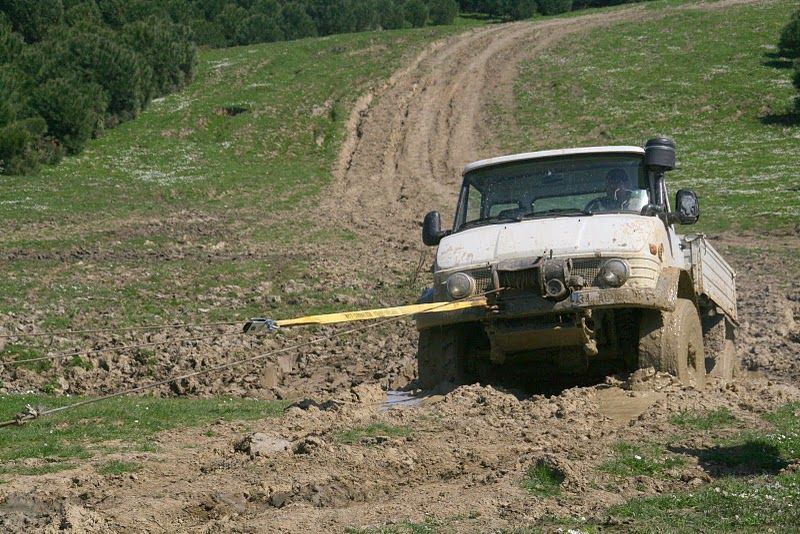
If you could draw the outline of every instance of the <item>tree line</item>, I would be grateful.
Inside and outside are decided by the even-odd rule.
[[[23,174],[36,170],[42,163],[56,163],[63,155],[78,153],[88,140],[101,132],[135,116],[154,98],[182,87],[192,79],[195,66],[195,47],[188,28],[165,17],[146,12],[135,14],[127,10],[127,2],[112,0],[85,1],[67,0],[0,0],[0,172],[7,174]]]
[[[504,19],[522,20],[538,13],[549,15],[573,9],[623,3],[631,0],[0,0],[0,174],[30,173],[43,163],[54,163],[66,154],[77,154],[91,137],[137,115],[152,99],[183,87],[193,78],[197,46],[224,47],[360,31],[451,24],[461,10]]]
[[[780,56],[791,59],[794,72],[793,77],[793,83],[796,89],[800,92],[800,9],[798,9],[792,15],[790,20],[781,32],[778,45]],[[800,114],[800,96],[795,98],[795,112]]]
[[[553,15],[575,10],[593,7],[599,7],[637,2],[643,0],[459,0],[459,7],[463,12],[482,13],[489,16],[514,20],[520,20],[528,18],[537,13],[544,15]]]
[[[223,47],[384,28],[390,29],[452,23],[458,13],[457,0],[0,0],[0,174],[25,174],[36,170],[40,165],[57,163],[64,155],[80,153],[88,140],[125,120],[133,119],[152,99],[184,87],[193,78],[197,46]]]

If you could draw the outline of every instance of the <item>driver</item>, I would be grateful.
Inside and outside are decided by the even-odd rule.
[[[628,187],[628,177],[625,171],[620,168],[615,168],[608,171],[605,178],[606,186],[606,196],[596,198],[588,203],[585,209],[592,212],[614,211],[626,209],[631,197],[631,192]]]

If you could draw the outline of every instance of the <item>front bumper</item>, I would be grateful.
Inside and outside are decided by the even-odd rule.
[[[573,292],[564,300],[557,302],[550,301],[533,292],[514,290],[500,291],[487,297],[489,305],[485,308],[474,308],[452,312],[434,313],[422,313],[414,316],[418,330],[458,323],[490,321],[500,319],[514,319],[578,313],[584,310],[595,309],[626,308],[644,308],[668,311],[674,310],[677,293],[677,285],[679,273],[677,269],[666,269],[660,276],[655,288],[598,288],[592,287]]]

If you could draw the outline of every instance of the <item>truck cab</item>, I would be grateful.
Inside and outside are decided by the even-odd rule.
[[[438,247],[428,301],[440,302],[479,297],[487,298],[487,307],[415,316],[420,336],[418,359],[420,383],[425,387],[484,379],[501,373],[518,380],[600,376],[645,366],[672,373],[689,385],[702,386],[707,371],[732,378],[733,363],[716,359],[721,346],[730,361],[736,317],[734,272],[702,236],[678,234],[676,224],[694,224],[700,216],[697,195],[684,189],[677,192],[673,206],[669,204],[665,175],[675,167],[675,144],[667,138],[656,138],[641,146],[608,146],[540,151],[481,160],[466,166],[452,229],[442,231],[440,214],[429,212],[423,223],[423,242]]]

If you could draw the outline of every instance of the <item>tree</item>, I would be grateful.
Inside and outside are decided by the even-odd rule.
[[[48,80],[58,78],[71,79],[75,78],[96,84],[102,87],[106,97],[109,125],[136,116],[147,100],[147,89],[150,85],[151,71],[142,57],[116,37],[116,33],[101,27],[95,27],[90,31],[82,28],[64,28],[50,32],[48,39],[25,50],[20,65],[24,67],[37,83],[44,83]]]
[[[458,13],[458,5],[455,0],[431,0],[429,6],[431,23],[435,25],[447,25],[452,24]]]
[[[22,35],[27,43],[37,42],[43,39],[50,28],[61,23],[63,19],[63,6],[61,0],[0,0],[0,11],[6,14],[12,25],[13,30]]]
[[[379,25],[379,17],[377,8],[377,4],[375,0],[355,0],[352,9],[353,13],[352,14],[354,21],[354,31],[360,32],[373,29]]]
[[[316,26],[313,20],[307,12],[304,5],[298,1],[292,1],[284,6],[282,10],[281,24],[281,28],[287,40],[299,39],[306,37],[316,36]]]
[[[189,40],[189,31],[185,26],[172,23],[169,19],[152,17],[148,19],[131,23],[125,26],[122,31],[122,37],[125,43],[142,57],[151,71],[151,75],[145,97],[146,101],[153,97],[171,92],[187,84],[193,78],[196,61],[195,45]]]
[[[62,142],[68,153],[78,153],[102,125],[106,102],[103,88],[94,83],[82,81],[75,77],[50,79],[38,86],[32,97],[32,105],[46,121],[50,132]]]
[[[378,0],[377,7],[379,24],[384,29],[390,30],[402,28],[405,20],[402,6],[395,0]]]
[[[513,20],[522,20],[530,18],[536,13],[537,5],[537,0],[509,0],[507,16]]]
[[[403,11],[405,20],[410,23],[412,27],[421,27],[426,24],[428,17],[428,8],[423,0],[408,0],[403,7]]]
[[[102,24],[102,15],[96,3],[92,0],[86,0],[69,7],[64,14],[64,21],[71,26],[76,26],[85,24],[94,25],[98,25]]]
[[[228,3],[214,21],[219,24],[228,44],[230,45],[241,44],[236,42],[236,36],[241,33],[241,27],[248,14],[246,10],[232,3]]]
[[[554,15],[570,11],[572,8],[572,0],[537,0],[537,5],[538,11],[545,15]]]
[[[793,58],[800,57],[800,9],[793,14],[791,19],[787,25],[782,29],[779,40],[779,50],[782,56]]]
[[[280,27],[276,17],[261,13],[257,13],[249,16],[242,24],[236,37],[237,44],[250,44],[255,43],[280,41],[284,39],[284,34]]]

